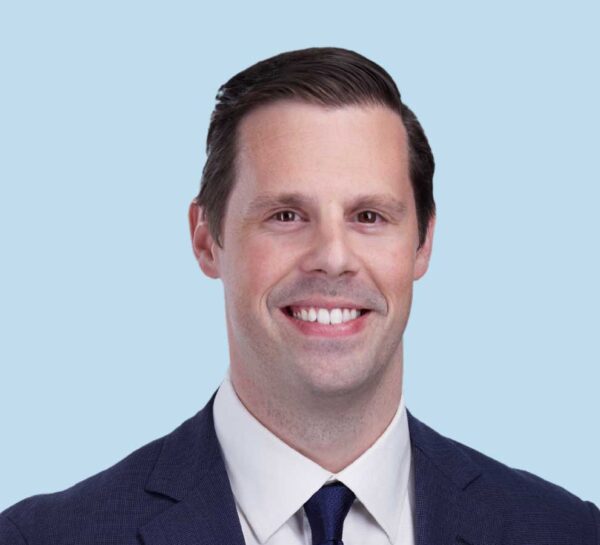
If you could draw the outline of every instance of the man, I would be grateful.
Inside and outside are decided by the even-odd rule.
[[[600,544],[600,514],[597,507],[531,474],[509,468],[428,428],[407,411],[402,397],[403,337],[411,304],[413,283],[427,272],[436,217],[432,186],[434,162],[427,140],[414,114],[402,103],[396,85],[382,68],[354,52],[326,47],[286,53],[261,62],[238,74],[221,88],[208,132],[208,156],[199,193],[189,210],[193,250],[203,273],[224,283],[230,362],[230,373],[206,407],[172,433],[145,446],[111,468],[62,492],[28,498],[0,515],[0,544],[247,544],[419,544]]]

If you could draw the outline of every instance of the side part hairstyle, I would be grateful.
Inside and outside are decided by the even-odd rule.
[[[203,170],[200,189],[195,201],[203,209],[203,216],[216,243],[222,247],[222,224],[228,199],[235,182],[236,132],[241,119],[254,108],[281,100],[298,100],[328,107],[339,107],[353,105],[381,105],[389,107],[400,115],[408,135],[410,177],[416,204],[420,245],[424,242],[429,221],[435,214],[433,190],[434,159],[426,136],[416,116],[402,101],[397,87],[390,75],[379,65],[357,53],[346,49],[326,47],[285,52],[254,64],[236,75],[219,88],[216,98],[216,104],[211,116],[206,145],[207,159]]]

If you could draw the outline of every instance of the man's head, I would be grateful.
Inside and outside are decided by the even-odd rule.
[[[221,88],[209,131],[208,157],[199,198],[190,206],[190,224],[195,254],[203,271],[210,277],[221,278],[224,286],[232,377],[238,393],[250,408],[263,404],[263,411],[281,412],[282,407],[310,410],[324,400],[345,397],[364,400],[375,394],[399,398],[402,375],[402,337],[410,311],[413,282],[425,273],[429,260],[434,219],[434,204],[431,189],[433,161],[427,141],[414,115],[402,104],[394,83],[380,67],[355,53],[336,49],[311,49],[277,56],[246,69]]]

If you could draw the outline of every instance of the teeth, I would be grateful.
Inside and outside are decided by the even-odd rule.
[[[337,324],[342,323],[343,314],[341,310],[337,308],[330,310],[330,323],[333,324]]]
[[[326,325],[334,325],[354,320],[360,316],[360,311],[356,309],[350,309],[346,308],[342,309],[338,308],[330,309],[309,307],[296,310],[293,312],[293,316],[297,319],[310,322],[317,322]]]
[[[330,321],[330,313],[328,310],[320,308],[317,312],[317,321],[321,324],[329,325]]]

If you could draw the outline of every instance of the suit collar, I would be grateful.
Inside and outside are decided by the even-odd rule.
[[[146,483],[145,488],[147,492],[162,494],[178,501],[182,500],[201,487],[207,474],[215,474],[225,470],[214,426],[212,411],[216,391],[203,409],[187,420],[162,440],[162,447],[154,467]]]
[[[439,434],[418,420],[408,411],[415,480],[415,535],[416,545],[497,545],[502,531],[502,522],[496,513],[486,507],[486,497],[478,493],[477,482],[484,477],[481,470],[457,443]]]
[[[234,499],[215,431],[212,411],[215,394],[205,407],[163,439],[162,449],[146,484],[146,492],[166,496],[178,502],[139,529],[145,545],[215,545],[223,543],[230,545],[243,545],[244,541]],[[497,545],[501,532],[501,520],[485,507],[485,498],[477,494],[477,481],[483,477],[480,469],[457,443],[442,436],[418,420],[407,410],[414,469],[415,491],[415,533],[416,545]]]
[[[215,431],[212,410],[215,396],[214,394],[204,408],[163,439],[162,449],[144,488],[147,492],[168,497],[178,502],[139,529],[145,545],[215,545],[219,544],[244,545],[244,540],[232,492]]]
[[[457,446],[455,442],[441,435],[420,421],[407,411],[411,443],[413,450],[417,449],[434,464],[438,472],[442,474],[458,488],[464,490],[481,475],[481,469],[461,450]]]

